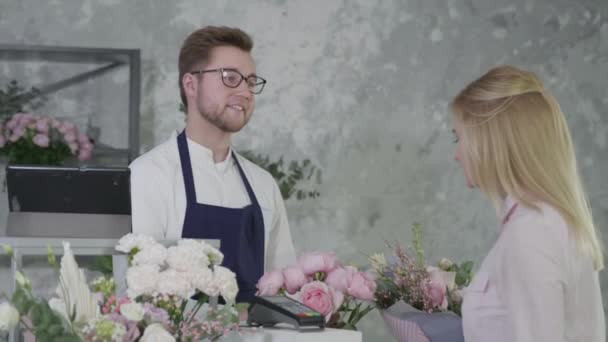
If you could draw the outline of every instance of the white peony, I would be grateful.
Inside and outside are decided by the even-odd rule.
[[[189,272],[195,269],[208,267],[210,262],[201,244],[194,240],[180,240],[177,246],[173,246],[168,249],[167,263],[171,269],[183,272]]]
[[[145,294],[153,294],[157,289],[157,285],[159,277],[159,268],[155,265],[139,265],[128,268],[126,276],[127,286],[127,294],[129,298],[135,298],[140,295]]]
[[[131,321],[139,322],[144,318],[145,312],[143,305],[135,302],[130,302],[132,303],[127,303],[120,306],[120,313],[126,318]]]
[[[159,273],[157,288],[157,292],[163,294],[169,295],[173,295],[177,296],[181,298],[187,299],[194,295],[195,291],[194,287],[185,274],[172,269],[168,269]]]
[[[115,249],[124,253],[129,253],[135,248],[142,250],[147,246],[152,245],[157,243],[152,237],[145,235],[141,235],[129,233],[121,238],[118,243]]]
[[[143,246],[138,253],[134,256],[132,261],[133,265],[144,265],[142,264],[151,265],[162,265],[165,263],[167,256],[167,249],[162,245],[158,243],[154,242],[155,243],[150,243]]]
[[[5,302],[0,305],[0,331],[8,331],[15,327],[18,323],[20,318],[19,313],[10,303]]]
[[[156,323],[148,326],[145,330],[143,335],[139,341],[142,342],[176,342],[175,338],[168,332],[164,328],[161,324]]]
[[[238,290],[238,285],[236,279],[236,275],[231,271],[227,268],[220,266],[214,266],[214,285],[219,291],[222,296],[228,303],[233,303],[237,294]]]

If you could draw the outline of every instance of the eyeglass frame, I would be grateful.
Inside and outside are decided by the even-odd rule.
[[[218,69],[198,70],[194,70],[187,73],[194,75],[199,74],[201,75],[205,73],[215,72],[219,72],[222,82],[226,87],[233,88],[238,88],[243,81],[246,81],[250,92],[251,93],[256,95],[262,92],[267,82],[267,80],[259,76],[255,75],[251,75],[246,77],[237,70],[232,68],[216,68]],[[240,76],[241,76],[241,80],[234,86],[229,85],[225,83],[223,72],[228,71],[234,72]],[[257,92],[252,91],[247,82],[248,79],[253,77],[257,80],[261,80],[261,82],[255,84],[255,86],[262,85],[259,91]]]

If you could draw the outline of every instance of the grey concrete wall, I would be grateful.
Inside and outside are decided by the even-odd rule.
[[[444,256],[457,260],[468,259],[480,261],[494,241],[498,228],[491,206],[476,192],[466,188],[462,173],[454,161],[450,117],[445,104],[466,83],[496,64],[509,63],[537,72],[562,105],[574,137],[583,176],[588,188],[598,226],[608,238],[608,187],[606,183],[608,123],[608,2],[604,0],[519,0],[506,2],[497,0],[388,0],[208,1],[192,0],[170,1],[58,1],[0,1],[0,43],[46,44],[142,49],[141,145],[144,152],[167,138],[172,130],[182,127],[184,117],[178,112],[177,53],[182,40],[190,31],[207,24],[240,26],[254,36],[258,73],[269,80],[249,126],[236,138],[236,146],[291,160],[310,158],[322,171],[321,198],[288,202],[288,211],[297,250],[334,249],[345,262],[362,263],[366,255],[382,249],[385,238],[409,242],[411,222],[421,222],[423,229],[423,246],[431,261]],[[372,313],[361,324],[367,342],[389,339],[379,315]],[[120,112],[122,102],[94,97],[90,101],[103,101],[101,107]],[[93,111],[79,103],[75,106],[89,116]],[[608,288],[608,277],[602,272],[603,289]],[[120,129],[109,122],[102,130]],[[119,77],[108,82],[125,82]],[[63,101],[73,101],[68,93]]]

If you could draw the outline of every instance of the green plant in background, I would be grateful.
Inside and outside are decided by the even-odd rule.
[[[29,90],[19,85],[16,80],[11,80],[6,86],[4,90],[0,88],[0,122],[3,122],[8,116],[25,111],[32,111],[43,106],[47,99],[38,88],[32,87]]]
[[[303,189],[298,187],[298,183],[305,181],[309,181],[314,178],[315,182],[319,185],[321,176],[321,172],[313,165],[309,159],[305,159],[301,161],[291,161],[287,166],[281,157],[276,161],[271,161],[269,157],[249,151],[238,152],[249,160],[268,171],[277,182],[283,198],[286,200],[295,195],[296,199],[301,200],[307,198],[316,198],[321,194],[313,189]]]

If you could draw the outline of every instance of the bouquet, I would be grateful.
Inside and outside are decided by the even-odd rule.
[[[16,164],[59,165],[70,156],[75,156],[80,160],[89,160],[91,156],[93,145],[89,137],[83,133],[71,122],[57,120],[53,118],[26,113],[17,113],[0,123],[0,155],[7,156],[9,163]]]
[[[19,323],[39,341],[190,341],[214,340],[238,328],[238,317],[233,305],[238,289],[234,273],[219,265],[223,258],[221,252],[202,241],[190,240],[181,240],[174,246],[166,248],[150,237],[129,234],[120,240],[116,249],[128,254],[130,265],[126,274],[127,291],[125,296],[115,294],[116,285],[112,278],[100,277],[88,284],[82,270],[78,266],[69,244],[64,242],[64,254],[59,268],[51,250],[49,250],[49,262],[59,272],[59,284],[55,296],[47,301],[33,295],[30,281],[20,272],[16,271],[17,288],[13,295],[0,305],[0,330],[10,330]],[[212,299],[221,295],[228,303],[220,308],[216,305],[210,305],[204,317],[197,313],[205,303],[213,303]],[[195,305],[189,305],[189,299],[194,295],[198,295]],[[4,246],[6,252],[12,256],[11,247]]]
[[[418,225],[414,225],[413,253],[409,254],[398,243],[394,245],[386,243],[392,252],[388,258],[383,254],[372,255],[369,259],[377,279],[377,289],[375,295],[376,303],[384,319],[394,336],[400,341],[415,341],[426,342],[435,340],[448,336],[450,341],[463,340],[460,318],[460,309],[462,301],[461,290],[468,285],[472,277],[472,262],[466,262],[459,265],[445,258],[441,259],[436,266],[427,265],[420,244],[420,231]]]
[[[356,323],[369,312],[374,309],[374,294],[376,290],[376,284],[371,274],[359,270],[352,266],[344,266],[339,263],[334,253],[311,252],[302,254],[297,258],[297,262],[282,269],[273,270],[264,274],[257,284],[258,296],[285,295],[298,301],[312,309],[324,315],[328,327],[356,330]]]

